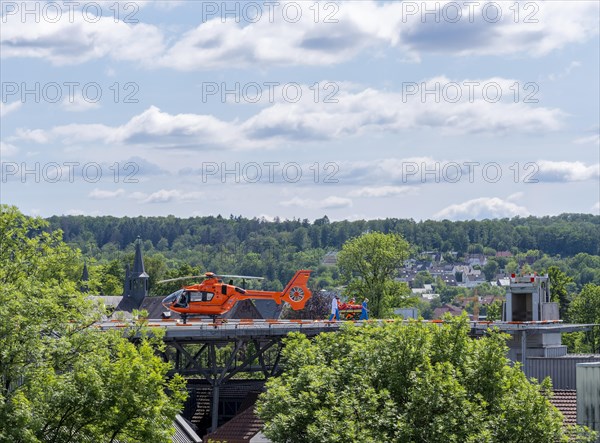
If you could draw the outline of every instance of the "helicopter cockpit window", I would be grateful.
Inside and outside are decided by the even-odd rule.
[[[201,291],[198,292],[190,292],[191,297],[190,301],[193,302],[198,302],[211,301],[214,295],[212,292]]]
[[[179,303],[183,306],[187,306],[190,300],[190,292],[186,291],[183,291],[182,295],[179,298]]]

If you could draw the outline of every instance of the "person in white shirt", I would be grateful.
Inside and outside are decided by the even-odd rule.
[[[332,321],[335,317],[338,321],[340,320],[339,309],[339,296],[336,295],[332,300],[331,309],[331,314],[328,321]]]

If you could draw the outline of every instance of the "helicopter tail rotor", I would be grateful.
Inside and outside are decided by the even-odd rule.
[[[286,286],[283,291],[282,296],[282,300],[283,300],[290,304],[291,308],[295,310],[303,309],[308,299],[312,296],[312,292],[308,288],[307,283],[312,271],[308,270],[299,270]]]

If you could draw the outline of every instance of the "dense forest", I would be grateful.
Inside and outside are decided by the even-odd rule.
[[[573,292],[587,283],[600,284],[600,216],[577,214],[564,214],[559,216],[475,221],[421,221],[394,219],[331,222],[326,216],[311,222],[307,220],[278,220],[250,219],[239,217],[197,217],[184,219],[173,217],[116,217],[58,216],[49,218],[50,229],[62,229],[65,242],[80,249],[87,259],[95,286],[89,289],[106,294],[120,294],[125,264],[132,262],[134,243],[138,237],[142,239],[147,271],[150,275],[151,294],[159,295],[176,288],[169,285],[157,287],[156,282],[161,279],[210,271],[267,277],[261,284],[262,289],[281,289],[298,268],[315,269],[312,280],[315,289],[329,289],[343,284],[338,267],[322,264],[326,252],[340,250],[346,241],[369,231],[400,234],[411,244],[411,257],[418,258],[424,251],[439,251],[446,263],[457,262],[468,253],[483,253],[494,260],[490,263],[498,271],[506,270],[510,272],[521,269],[542,272],[554,265],[573,278]],[[512,258],[495,257],[497,251],[511,251]]]
[[[420,250],[455,251],[462,255],[473,245],[480,245],[500,251],[518,251],[539,250],[548,255],[573,256],[579,253],[598,255],[600,251],[600,216],[585,214],[563,214],[558,216],[532,217],[475,221],[419,221],[391,218],[380,220],[368,220],[330,222],[327,216],[312,222],[308,220],[282,220],[268,221],[256,218],[210,216],[183,219],[172,216],[160,217],[122,217],[55,216],[48,219],[53,229],[58,228],[63,229],[65,241],[79,246],[82,250],[91,245],[101,249],[109,244],[120,250],[130,246],[138,236],[151,242],[154,248],[161,251],[171,250],[176,251],[199,246],[243,245],[247,252],[261,253],[267,248],[292,246],[298,250],[319,248],[339,250],[345,241],[366,231],[377,231],[385,233],[399,233],[412,245]]]

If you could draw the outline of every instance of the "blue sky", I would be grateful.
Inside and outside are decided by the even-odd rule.
[[[1,114],[1,200],[29,214],[148,215],[202,216],[231,214],[252,217],[359,219],[392,217],[422,219],[473,219],[556,214],[567,212],[600,213],[600,174],[599,7],[597,2],[417,2],[196,2],[2,2],[0,29],[2,89]]]

